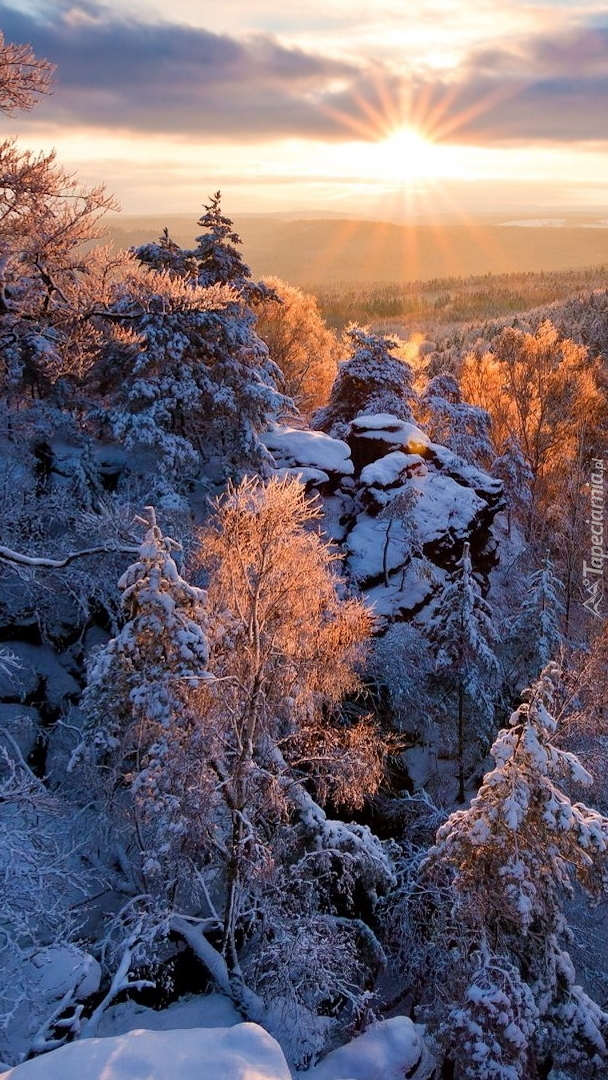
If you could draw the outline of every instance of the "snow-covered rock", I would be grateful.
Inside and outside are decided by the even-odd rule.
[[[282,468],[277,470],[277,477],[292,476],[299,480],[306,488],[315,487],[328,484],[330,479],[328,473],[320,469],[307,466],[295,466]]]
[[[165,1031],[179,1029],[208,1028],[227,1028],[242,1023],[242,1018],[229,998],[221,994],[192,995],[179,1000],[160,1010],[154,1010],[131,1000],[110,1007],[103,1013],[95,1035],[104,1037],[122,1035],[134,1030]]]
[[[372,415],[361,415],[351,421],[346,438],[351,451],[355,469],[359,470],[381,457],[398,450],[413,454],[421,454],[431,444],[428,436],[414,424],[387,413],[377,413]]]
[[[56,709],[62,708],[68,700],[77,698],[81,688],[66,668],[55,650],[45,645],[36,645],[19,641],[10,641],[10,651],[19,663],[19,667],[6,674],[0,673],[0,699],[9,700],[24,700],[36,693],[42,680],[44,684],[44,698],[49,707]]]
[[[345,543],[347,554],[346,563],[355,580],[368,589],[381,581],[385,574],[392,574],[404,567],[409,560],[412,540],[433,561],[446,566],[457,560],[462,552],[462,544],[482,525],[488,505],[470,488],[463,487],[450,477],[434,472],[423,476],[416,476],[398,491],[410,491],[414,498],[406,513],[402,515],[396,509],[393,517],[390,512],[390,498],[386,503],[382,516],[372,516],[365,512],[360,514]]]
[[[439,586],[422,555],[442,573],[452,568],[461,556],[464,542],[469,542],[476,558],[476,567],[486,573],[496,561],[489,530],[502,501],[502,483],[443,446],[433,443],[425,432],[413,422],[385,411],[356,416],[346,427],[345,441],[320,432],[275,425],[262,439],[274,458],[279,475],[296,475],[307,489],[315,489],[322,494],[326,535],[344,548],[347,573],[367,595],[381,621],[412,618],[431,602]]]
[[[320,470],[324,473],[339,476],[349,476],[353,474],[354,468],[348,445],[342,440],[333,438],[323,432],[297,429],[290,427],[275,426],[260,439],[273,456],[278,467],[293,467],[304,466]]]
[[[403,568],[408,560],[410,552],[408,533],[404,522],[398,519],[372,517],[364,513],[359,515],[356,524],[349,533],[345,542],[346,562],[350,575],[363,588],[368,588],[382,580],[385,574],[389,575]]]
[[[167,1031],[163,1032],[140,1030],[114,1037],[93,1039],[75,1042],[24,1063],[0,1075],[0,1080],[292,1080],[284,1055],[278,1044],[267,1032],[255,1024],[243,1023],[232,1027]]]
[[[479,495],[487,501],[492,508],[499,508],[499,504],[503,505],[503,484],[501,480],[486,473],[457,455],[447,448],[435,443],[430,443],[423,454],[438,470],[462,484],[470,487]]]
[[[427,1050],[417,1028],[408,1017],[399,1016],[372,1024],[364,1033],[346,1045],[329,1053],[320,1064],[300,1075],[301,1080],[378,1080],[403,1080],[405,1076],[415,1080],[425,1080],[431,1076],[434,1066],[434,1062]]]
[[[453,479],[440,473],[430,473],[423,477],[417,477],[411,486],[413,491],[419,495],[412,512],[415,520],[418,540],[423,547],[430,545],[442,545],[449,550],[456,549],[457,558],[462,554],[462,542],[475,531],[479,518],[486,512],[487,504],[470,488],[464,487]]]
[[[25,979],[37,997],[43,996],[50,1001],[60,1001],[68,992],[77,1000],[84,1000],[98,991],[101,979],[101,969],[97,959],[73,946],[61,946],[57,945],[39,950],[30,957],[24,968]]]
[[[424,572],[418,559],[413,559],[387,586],[383,584],[376,585],[365,592],[366,601],[381,626],[383,620],[397,617],[401,619],[410,619],[429,604],[439,589],[443,576],[438,570],[433,575]]]
[[[426,475],[428,469],[420,454],[406,454],[401,451],[393,451],[364,467],[361,472],[360,481],[363,485],[384,488],[389,488],[399,485],[405,478],[417,475]]]
[[[5,1017],[10,1015],[10,1023],[2,1033],[2,1047],[0,1054],[8,1061],[15,1062],[25,1055],[35,1041],[37,1034],[55,1013],[61,1013],[63,1008],[73,1008],[75,1002],[84,1001],[99,990],[101,970],[96,959],[74,945],[53,945],[32,950],[24,957],[15,954],[15,950],[4,950],[1,960],[0,976],[1,998],[0,1006]],[[51,907],[55,898],[49,896],[44,898]],[[15,874],[23,873],[22,868],[15,864]],[[5,917],[3,930],[11,931]],[[24,855],[31,858],[31,851],[25,851]],[[0,1064],[0,1072],[9,1066]],[[57,878],[52,884],[57,890]]]

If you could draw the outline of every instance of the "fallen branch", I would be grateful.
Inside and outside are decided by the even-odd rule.
[[[61,559],[29,556],[0,545],[0,560],[22,566],[44,569],[62,569],[77,559],[98,554],[120,553],[135,554],[139,553],[139,547],[134,546],[122,545],[108,543],[106,544],[70,553]]]

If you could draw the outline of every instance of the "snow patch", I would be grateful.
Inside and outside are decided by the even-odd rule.
[[[343,475],[353,475],[354,469],[348,445],[341,440],[333,438],[323,432],[297,429],[289,427],[276,427],[261,436],[261,441],[272,454],[279,467],[307,466],[328,473]]]
[[[151,1031],[164,1031],[180,1029],[209,1028],[229,1028],[241,1023],[242,1019],[230,999],[223,995],[215,993],[207,995],[196,995],[179,1000],[160,1011],[151,1009],[131,1001],[112,1006],[105,1011],[97,1028],[97,1036],[104,1037],[123,1035],[133,1030],[144,1029]]]
[[[268,1033],[255,1024],[242,1023],[233,1027],[166,1031],[162,1032],[141,1030],[110,1038],[98,1038],[73,1043],[24,1063],[0,1075],[0,1080],[145,1080],[246,1080],[291,1080],[291,1075],[280,1047]]]
[[[320,1064],[304,1073],[299,1074],[301,1080],[390,1080],[400,1080],[411,1075],[417,1080],[424,1080],[432,1074],[434,1065],[414,1024],[408,1017],[399,1016],[371,1024],[367,1031],[348,1044],[329,1053]]]
[[[406,454],[401,451],[393,451],[388,454],[364,467],[361,472],[360,479],[362,484],[368,486],[391,487],[399,483],[404,476],[414,475],[425,475],[428,470],[420,454]]]

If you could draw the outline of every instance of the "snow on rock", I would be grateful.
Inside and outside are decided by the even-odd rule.
[[[445,447],[435,443],[429,443],[425,456],[432,464],[444,474],[470,487],[493,507],[503,504],[503,484],[501,480],[491,476],[479,469]]]
[[[271,453],[279,467],[295,467],[302,466],[318,469],[325,473],[349,476],[353,474],[354,468],[348,445],[341,440],[333,438],[323,432],[276,426],[261,437],[261,441]]]
[[[371,588],[365,594],[366,602],[376,618],[381,621],[396,616],[401,619],[411,619],[423,608],[428,605],[439,588],[442,576],[438,570],[434,576],[424,572],[418,559],[414,559],[387,585],[381,584]]]
[[[402,420],[390,414],[379,413],[377,414],[360,416],[351,421],[346,438],[351,451],[355,468],[359,470],[377,459],[397,450],[415,454],[422,454],[431,444],[429,438],[421,429],[411,422]]]
[[[230,1028],[198,1028],[187,1030],[154,1031],[138,1030],[119,1036],[74,1042],[44,1055],[28,1061],[0,1075],[0,1080],[291,1080],[291,1074],[279,1045],[266,1031],[253,1023],[242,1023]]]
[[[461,553],[462,541],[467,538],[477,525],[476,519],[485,513],[487,506],[486,502],[471,489],[463,486],[450,477],[439,473],[430,473],[426,476],[417,478],[412,484],[412,490],[420,494],[412,510],[419,542],[423,545],[434,544],[446,545],[450,549],[459,544],[458,557]]]
[[[62,946],[58,945],[39,950],[28,959],[24,967],[24,977],[37,998],[42,995],[49,1000],[60,1001],[68,992],[77,1000],[84,1000],[98,991],[101,979],[101,967],[95,958],[73,946]]]
[[[8,675],[0,674],[0,698],[9,699],[19,698],[23,700],[32,695],[37,689],[41,680],[44,680],[46,702],[53,708],[63,708],[67,700],[74,699],[80,695],[80,688],[75,680],[67,670],[57,652],[45,645],[35,645],[19,641],[10,641],[10,651],[16,658],[20,666]]]
[[[403,1080],[406,1076],[418,1080],[427,1080],[432,1074],[434,1063],[416,1027],[408,1017],[399,1016],[372,1024],[364,1033],[346,1045],[329,1053],[320,1064],[299,1075],[301,1080],[371,1080]]]
[[[389,488],[401,484],[405,478],[415,475],[426,475],[428,469],[422,457],[418,454],[406,454],[401,451],[393,451],[364,467],[361,472],[360,481],[363,485],[384,488]]]
[[[403,519],[398,511],[391,517],[389,499],[382,516],[376,517],[361,512],[345,543],[347,565],[355,580],[365,588],[370,588],[383,580],[385,573],[389,575],[402,568],[409,559],[412,539],[428,557],[442,565],[455,561],[461,555],[463,542],[481,526],[488,504],[470,488],[463,487],[450,477],[434,472],[411,479],[403,490],[410,491],[415,498]]]
[[[355,517],[355,506],[353,497],[339,489],[336,493],[328,495],[324,493],[322,502],[323,518],[323,530],[327,538],[337,544],[342,544]]]
[[[306,488],[322,492],[324,514],[323,527],[328,538],[343,546],[347,573],[358,586],[368,592],[368,598],[380,620],[412,618],[430,603],[438,588],[421,555],[443,571],[452,568],[461,555],[463,542],[470,542],[476,555],[478,569],[490,570],[496,559],[489,530],[495,514],[501,508],[502,484],[445,447],[434,443],[417,424],[386,412],[356,416],[348,425],[344,441],[321,432],[275,425],[262,439],[274,458],[279,475],[296,475]]]
[[[413,442],[423,445],[429,445],[430,441],[428,437],[421,429],[411,422],[402,420],[389,413],[378,413],[371,415],[362,415],[351,421],[350,430],[359,433],[366,433],[371,437],[382,438],[382,432],[397,433],[402,441],[402,445],[406,446]]]
[[[348,535],[345,544],[346,562],[350,575],[364,588],[379,583],[383,578],[385,573],[390,574],[401,569],[408,559],[410,550],[408,534],[405,524],[398,519],[371,517],[366,514],[360,514],[355,525]]]
[[[287,476],[292,476],[299,480],[306,488],[327,484],[329,483],[329,474],[320,469],[306,466],[294,466],[281,468],[277,470],[276,475],[280,478]]]
[[[194,995],[179,1000],[162,1010],[154,1010],[131,1000],[112,1006],[105,1011],[98,1026],[96,1034],[101,1037],[122,1035],[137,1029],[145,1029],[151,1031],[165,1031],[179,1029],[208,1028],[228,1028],[241,1023],[242,1019],[231,1000],[224,995],[216,994]]]

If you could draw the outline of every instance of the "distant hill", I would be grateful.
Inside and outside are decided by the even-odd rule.
[[[242,215],[234,223],[244,242],[243,253],[255,276],[276,275],[295,284],[318,286],[341,282],[398,282],[486,274],[571,269],[608,264],[608,219],[582,214],[571,214],[564,218],[518,217],[516,221],[494,218],[472,219],[465,224],[451,222],[399,224],[387,222],[339,218],[290,220],[283,215]],[[197,224],[187,215],[164,217],[117,217],[110,220],[110,237],[117,245],[127,247],[157,238],[166,224],[175,240],[184,246],[192,245]]]

